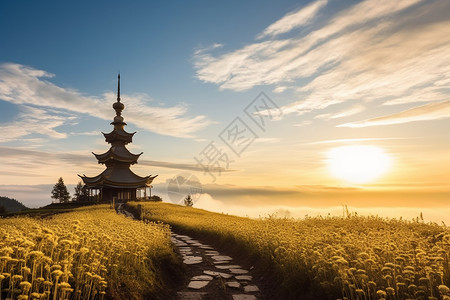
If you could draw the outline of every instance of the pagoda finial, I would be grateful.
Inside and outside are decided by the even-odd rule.
[[[117,97],[117,101],[113,104],[113,108],[116,112],[116,117],[114,117],[114,122],[111,124],[120,124],[124,125],[123,118],[121,115],[121,113],[124,108],[125,107],[123,103],[120,102],[120,72],[118,75],[118,80]]]
[[[117,97],[117,102],[120,102],[120,71],[118,74],[118,82]]]

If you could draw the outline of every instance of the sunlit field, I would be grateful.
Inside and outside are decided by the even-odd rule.
[[[118,214],[107,206],[101,205],[77,209],[73,212],[60,214],[44,219],[25,217],[17,217],[0,219],[0,280],[1,288],[0,299],[107,299],[112,297],[116,299],[158,299],[168,295],[164,290],[162,268],[175,264],[175,256],[169,239],[170,233],[169,227],[165,225],[135,221]]]
[[[249,258],[258,271],[263,271],[272,281],[272,292],[283,299],[450,299],[450,269],[449,265],[450,243],[450,229],[436,224],[426,224],[419,218],[414,221],[407,221],[374,217],[364,217],[349,213],[347,217],[318,217],[299,220],[274,218],[253,219],[215,213],[189,207],[160,203],[144,203],[143,218],[154,221],[162,221],[171,225],[177,230],[208,239],[212,239],[224,246],[236,249]],[[136,209],[137,202],[129,206]]]

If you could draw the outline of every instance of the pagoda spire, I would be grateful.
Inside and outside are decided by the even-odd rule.
[[[120,102],[120,71],[118,74],[118,82],[117,97],[117,102]]]
[[[113,122],[109,123],[114,126],[113,132],[107,133],[103,133],[107,142],[113,145],[119,145],[131,143],[134,133],[129,133],[124,130],[124,126],[127,125],[124,121],[124,119],[121,114],[125,106],[121,101],[120,96],[120,72],[118,75],[117,98],[116,102],[114,102],[112,106],[116,113],[113,119]]]
[[[113,105],[113,108],[116,112],[116,117],[115,115],[114,120],[111,124],[115,125],[119,125],[120,126],[116,128],[118,129],[123,128],[123,127],[127,123],[123,122],[123,118],[121,115],[122,111],[125,107],[123,103],[120,102],[120,72],[118,75],[118,79],[117,98],[117,103],[116,101]]]

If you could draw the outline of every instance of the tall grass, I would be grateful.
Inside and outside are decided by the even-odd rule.
[[[350,215],[346,218],[332,217],[311,217],[301,220],[275,218],[253,219],[214,213],[198,209],[163,203],[144,203],[144,218],[154,221],[162,221],[182,231],[214,239],[222,245],[235,245],[240,249],[276,282],[273,293],[284,299],[338,299],[449,299],[450,271],[449,265],[450,243],[450,233],[449,228],[417,221],[405,221]],[[138,207],[135,202],[131,207]]]
[[[19,217],[0,219],[0,299],[102,299],[106,298],[125,299],[157,299],[167,296],[162,279],[162,265],[176,264],[176,258],[170,243],[170,228],[166,225],[140,222],[128,219],[103,205],[79,208],[69,213],[59,214],[47,219],[38,219],[26,217]]]

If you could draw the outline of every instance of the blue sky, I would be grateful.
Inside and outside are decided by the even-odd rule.
[[[393,214],[384,208],[392,202],[400,209],[410,205],[402,196],[412,195],[414,207],[431,210],[430,214],[439,218],[449,194],[449,164],[450,70],[449,38],[450,6],[446,1],[401,0],[397,1],[355,1],[320,0],[316,1],[181,1],[167,2],[132,1],[126,3],[117,1],[37,2],[1,1],[0,6],[0,26],[4,28],[0,50],[0,154],[4,161],[0,174],[0,194],[14,197],[30,206],[39,206],[49,202],[51,185],[62,175],[71,188],[78,180],[77,174],[96,175],[104,168],[97,164],[91,152],[101,153],[109,149],[100,132],[110,131],[117,81],[117,72],[121,73],[122,100],[126,107],[123,113],[129,132],[137,131],[130,149],[134,153],[145,152],[133,170],[140,175],[159,174],[154,191],[167,197],[167,181],[184,172],[196,175],[204,186],[204,197],[197,202],[198,207],[255,215],[276,210],[302,215],[314,206],[314,213],[334,211],[343,203],[362,210]],[[330,166],[340,161],[332,155],[339,146],[348,152],[358,148],[366,171],[372,167],[367,163],[376,159],[362,155],[382,151],[389,166],[368,183],[345,177],[356,160],[342,163],[342,171],[330,172]],[[237,156],[220,137],[237,118],[251,130],[256,138]],[[195,160],[211,143],[228,156],[229,160],[212,174],[205,173]],[[264,128],[258,127],[244,111],[253,100],[260,101],[261,91],[274,105],[260,111],[257,119],[266,121]],[[420,203],[431,198],[435,199],[432,209]]]

